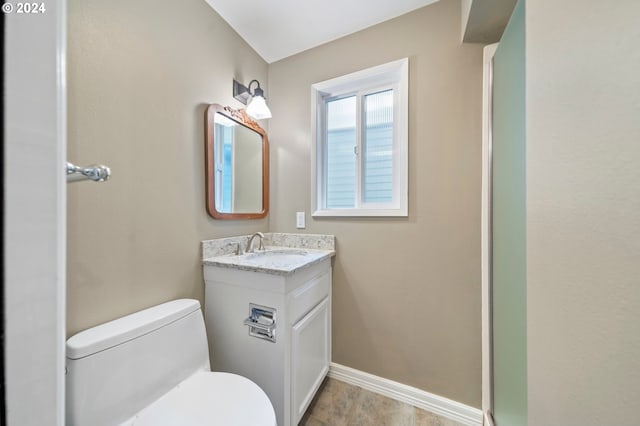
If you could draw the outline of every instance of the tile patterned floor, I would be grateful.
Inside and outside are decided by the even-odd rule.
[[[406,404],[328,377],[324,382],[301,420],[300,425],[305,426],[462,426],[461,424]]]

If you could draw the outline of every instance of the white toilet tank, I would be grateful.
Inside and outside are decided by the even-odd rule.
[[[68,339],[66,347],[66,413],[68,426],[111,426],[129,422],[134,415],[185,379],[199,371],[210,371],[207,340],[202,312],[198,300],[181,299],[165,303],[115,320],[81,332]]]

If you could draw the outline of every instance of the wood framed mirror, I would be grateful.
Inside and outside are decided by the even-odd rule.
[[[265,131],[241,109],[235,109],[217,104],[212,104],[207,107],[205,119],[205,130],[206,206],[209,215],[216,219],[254,219],[263,218],[268,214],[269,191],[269,154],[268,139]]]

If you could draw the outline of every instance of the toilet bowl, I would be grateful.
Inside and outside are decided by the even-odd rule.
[[[66,347],[66,424],[70,426],[151,426],[214,426],[277,426],[274,408],[263,390],[247,378],[234,374],[210,371],[207,342],[202,313],[198,300],[182,299],[165,303],[86,330],[68,339]]]

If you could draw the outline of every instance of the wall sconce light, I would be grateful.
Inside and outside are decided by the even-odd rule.
[[[234,79],[233,82],[233,97],[246,105],[248,103],[246,110],[247,114],[257,120],[262,119],[267,119],[272,117],[271,112],[266,104],[264,93],[260,86],[260,83],[256,80],[252,80],[246,87]],[[257,83],[257,86],[252,93],[251,89],[250,89],[253,83]]]

